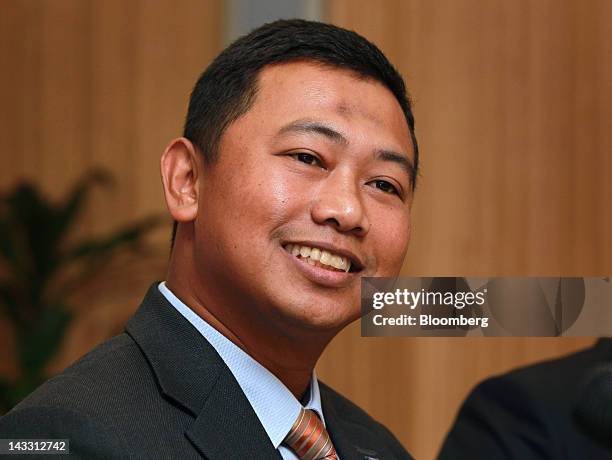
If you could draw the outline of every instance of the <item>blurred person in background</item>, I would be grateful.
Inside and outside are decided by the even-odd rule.
[[[360,281],[363,276],[397,276],[408,247],[411,224],[410,215],[418,167],[418,153],[411,107],[402,78],[378,48],[356,33],[321,23],[291,20],[266,24],[238,40],[221,53],[200,77],[191,96],[183,137],[171,141],[161,159],[161,174],[167,207],[175,223],[172,249],[166,281],[154,283],[124,333],[100,345],[58,376],[45,383],[0,420],[1,438],[69,438],[72,456],[88,458],[335,459],[405,459],[411,457],[389,431],[348,400],[318,380],[313,367],[333,336],[360,316]]]
[[[439,456],[439,460],[486,459],[556,460],[561,459],[612,459],[612,338],[601,339],[592,347],[565,357],[528,366],[484,381],[473,390],[464,403],[445,441]]]

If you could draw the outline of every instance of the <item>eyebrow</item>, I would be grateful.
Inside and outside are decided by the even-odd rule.
[[[307,134],[312,133],[321,135],[327,138],[334,143],[342,145],[348,145],[348,140],[342,134],[331,127],[319,122],[311,120],[297,120],[282,127],[279,131],[277,135],[278,136],[289,133],[300,133]]]
[[[393,151],[385,150],[377,150],[374,154],[374,160],[393,162],[399,165],[408,175],[411,181],[411,184],[414,184],[416,179],[416,171],[413,162],[408,158],[404,155]]]
[[[282,127],[277,134],[277,137],[289,133],[297,133],[308,134],[312,133],[324,136],[335,144],[344,145],[348,145],[349,141],[344,135],[327,125],[318,121],[305,119],[292,122]],[[393,162],[399,165],[408,175],[413,185],[416,179],[416,172],[413,162],[405,155],[394,151],[383,149],[377,149],[374,153],[374,160],[379,161]]]

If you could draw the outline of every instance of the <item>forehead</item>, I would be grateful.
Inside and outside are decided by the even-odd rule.
[[[362,77],[349,70],[336,68],[312,62],[299,61],[268,66],[260,71],[255,102],[246,115],[261,131],[272,130],[298,119],[314,119],[332,123],[349,136],[355,139],[366,134],[370,137],[376,134],[382,141],[391,142],[408,153],[412,151],[410,136],[406,120],[400,105],[388,88],[381,83],[372,79]]]

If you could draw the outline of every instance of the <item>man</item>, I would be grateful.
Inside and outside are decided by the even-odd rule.
[[[528,460],[587,459],[591,460],[612,458],[612,339],[601,339],[592,347],[568,356],[515,370],[504,375],[488,379],[477,386],[465,401],[439,455],[439,460],[484,459],[523,459]]]
[[[399,273],[409,240],[411,206],[418,164],[413,118],[402,79],[379,50],[354,32],[319,23],[296,20],[271,23],[238,40],[216,58],[198,81],[191,96],[184,136],[171,142],[161,158],[161,174],[167,206],[176,226],[166,282],[153,285],[124,333],[101,345],[59,376],[39,388],[0,422],[0,437],[69,437],[71,450],[86,458],[185,458],[240,459],[299,458],[383,459],[411,458],[393,435],[359,408],[317,380],[313,368],[326,345],[341,329],[360,316],[360,277],[365,276],[393,276]]]

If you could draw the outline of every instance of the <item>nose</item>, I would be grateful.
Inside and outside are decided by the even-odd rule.
[[[339,232],[355,234],[357,236],[365,236],[369,230],[370,223],[359,192],[359,187],[350,173],[335,170],[320,183],[314,194],[311,209],[312,219],[317,223],[323,225],[331,225]]]

